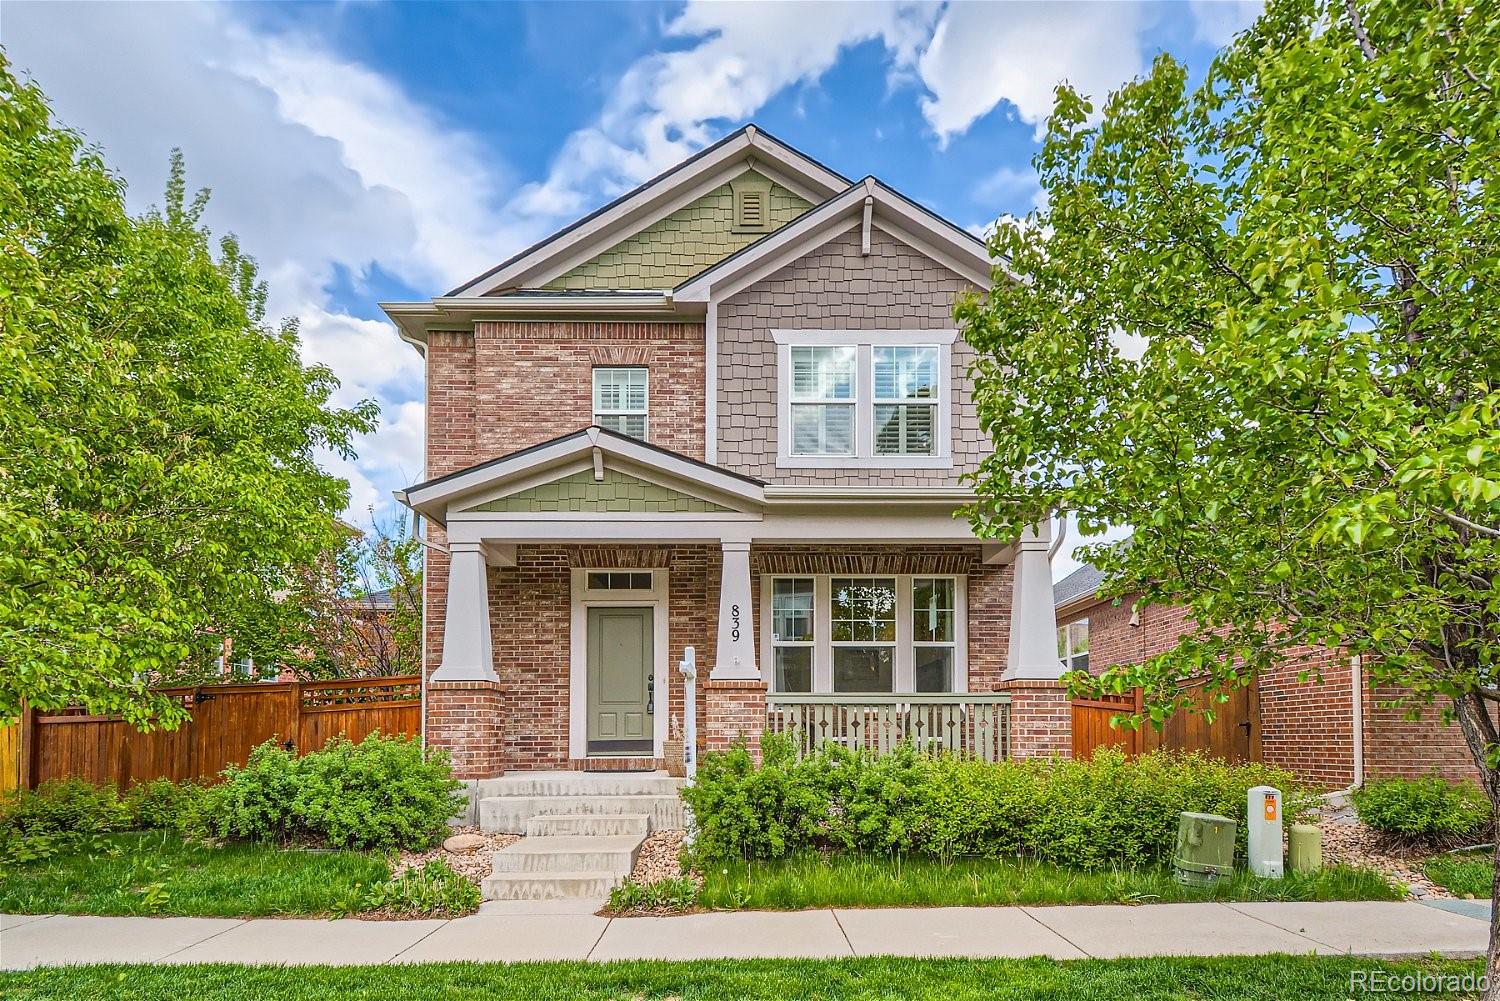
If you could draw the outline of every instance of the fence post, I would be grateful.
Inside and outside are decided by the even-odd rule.
[[[303,689],[304,681],[298,680],[292,683],[290,691],[293,702],[290,715],[292,721],[291,725],[292,733],[286,738],[294,743],[295,753],[299,757],[306,752],[303,744],[302,721]]]
[[[19,723],[18,772],[18,787],[23,790],[29,790],[35,787],[35,751],[34,744],[36,728],[35,723],[35,711],[27,702],[23,700]]]

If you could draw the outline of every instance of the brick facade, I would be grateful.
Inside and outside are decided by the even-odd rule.
[[[455,776],[461,779],[483,778],[499,774],[506,766],[500,734],[507,716],[507,699],[503,688],[495,682],[429,682],[427,689],[426,741],[429,746],[442,747],[448,751]]]
[[[1009,752],[1011,758],[1053,757],[1066,758],[1071,757],[1071,702],[1065,688],[1056,682],[1042,681],[1012,681],[998,687],[1011,694]]]
[[[1343,650],[1302,646],[1291,649],[1278,667],[1258,677],[1262,761],[1290,769],[1310,784],[1327,789],[1345,788],[1354,781],[1353,667]],[[1443,725],[1439,706],[1422,708],[1417,721],[1405,719],[1408,708],[1381,705],[1403,697],[1401,688],[1365,688],[1362,718],[1366,778],[1389,776],[1412,777],[1435,773],[1451,779],[1472,779],[1476,771],[1457,725]],[[1090,667],[1095,673],[1115,664],[1137,663],[1172,648],[1193,625],[1184,607],[1149,605],[1139,610],[1136,625],[1131,625],[1133,595],[1114,602],[1087,600],[1071,603],[1058,615],[1059,625],[1089,619]],[[1369,686],[1368,668],[1360,679]]]

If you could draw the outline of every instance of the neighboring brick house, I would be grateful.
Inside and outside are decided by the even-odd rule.
[[[1419,719],[1407,720],[1408,707],[1393,705],[1401,695],[1400,689],[1370,685],[1368,666],[1360,666],[1338,649],[1302,647],[1293,651],[1276,669],[1260,676],[1254,692],[1257,708],[1247,721],[1259,730],[1255,744],[1263,761],[1290,769],[1309,782],[1327,789],[1343,789],[1363,778],[1404,777],[1438,774],[1450,779],[1474,779],[1477,772],[1457,724],[1443,725],[1438,706],[1422,708]],[[1172,648],[1192,626],[1185,608],[1151,604],[1137,609],[1134,594],[1115,601],[1098,597],[1104,574],[1085,564],[1054,586],[1059,656],[1068,666],[1099,672],[1113,665],[1137,663]],[[1323,681],[1299,679],[1303,671],[1320,672]]]
[[[684,718],[684,681],[677,668],[690,646],[697,656],[699,747],[715,748],[794,716],[822,735],[849,739],[848,720],[876,711],[905,735],[989,753],[1068,753],[1068,713],[1054,653],[1048,529],[1043,525],[1012,546],[983,543],[954,511],[973,497],[961,478],[987,451],[967,381],[972,351],[957,334],[951,311],[959,293],[988,288],[993,266],[984,243],[870,177],[854,183],[750,125],[443,297],[382,307],[426,360],[426,479],[399,495],[425,522],[426,739],[451,750],[459,774],[473,778],[526,769],[659,767],[669,729]]]

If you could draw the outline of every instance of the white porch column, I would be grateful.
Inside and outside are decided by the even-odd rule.
[[[1002,681],[1023,680],[1056,680],[1064,670],[1057,655],[1057,631],[1049,556],[1050,541],[1050,524],[1044,523],[1025,530],[1016,546],[1007,667],[1002,675]]]
[[[481,544],[476,542],[451,542],[442,662],[430,679],[436,682],[459,681],[498,681],[492,657],[486,563]]]
[[[759,680],[761,676],[755,658],[749,559],[750,543],[723,541],[722,546],[722,563],[716,656],[709,680]]]

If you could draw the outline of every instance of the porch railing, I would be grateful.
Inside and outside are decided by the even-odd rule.
[[[788,734],[804,754],[828,742],[884,754],[906,741],[923,750],[944,750],[993,762],[1009,757],[1009,693],[923,694],[830,695],[826,694],[767,694],[767,732]]]

